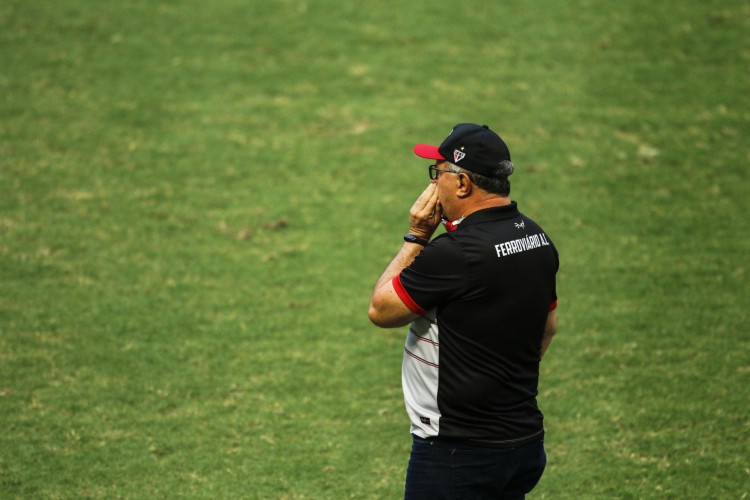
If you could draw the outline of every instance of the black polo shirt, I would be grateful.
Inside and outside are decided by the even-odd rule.
[[[412,432],[421,437],[434,436],[513,443],[543,434],[543,417],[536,403],[542,337],[549,311],[556,307],[556,273],[559,265],[557,251],[549,238],[539,225],[518,211],[516,202],[509,205],[478,211],[465,218],[454,231],[440,235],[424,248],[417,258],[393,280],[394,288],[406,305],[421,317],[411,324],[405,347],[402,376],[406,406],[412,423]]]

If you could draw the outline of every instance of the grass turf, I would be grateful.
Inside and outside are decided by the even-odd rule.
[[[7,498],[195,497],[300,498],[399,498],[410,443],[398,379],[403,331],[382,332],[367,323],[366,308],[372,284],[399,246],[408,208],[427,181],[426,167],[411,154],[412,143],[438,141],[459,121],[487,122],[507,139],[517,166],[512,192],[521,209],[544,225],[561,251],[559,333],[543,365],[540,402],[547,416],[548,471],[532,496],[539,498],[743,498],[750,491],[746,449],[748,442],[747,234],[748,76],[750,9],[741,2],[644,2],[429,2],[354,4],[276,1],[55,2],[6,0],[0,7],[0,410],[0,493]]]

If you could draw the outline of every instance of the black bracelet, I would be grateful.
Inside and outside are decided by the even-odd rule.
[[[418,237],[411,234],[405,234],[403,239],[407,242],[411,243],[415,243],[423,246],[427,246],[429,242],[423,239]]]

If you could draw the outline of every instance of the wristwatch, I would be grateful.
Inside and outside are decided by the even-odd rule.
[[[403,239],[407,242],[411,243],[415,243],[423,246],[427,246],[429,242],[423,239],[418,237],[411,234],[405,234]]]

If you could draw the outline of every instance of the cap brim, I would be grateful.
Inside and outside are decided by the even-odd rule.
[[[418,144],[414,146],[414,152],[417,156],[428,159],[441,160],[446,160],[438,151],[438,147],[430,145],[422,144]]]

